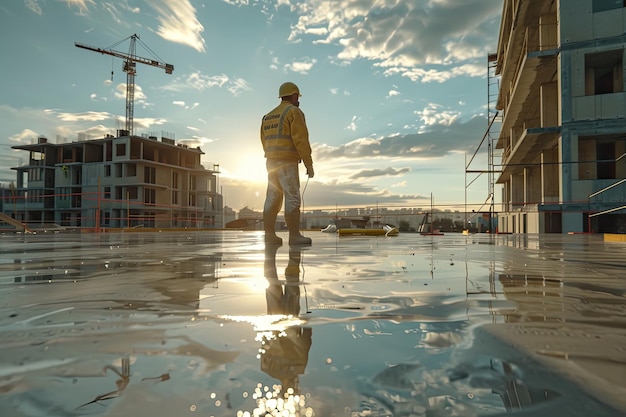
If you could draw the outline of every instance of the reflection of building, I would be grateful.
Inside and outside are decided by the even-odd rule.
[[[29,236],[28,240],[30,247],[27,258],[22,254],[23,248],[18,244],[4,244],[5,256],[13,256],[12,272],[5,268],[4,277],[0,282],[27,283],[45,282],[56,283],[96,280],[101,276],[104,267],[108,274],[126,280],[126,284],[149,291],[145,292],[137,290],[139,295],[131,302],[134,309],[161,307],[165,309],[170,307],[177,311],[186,310],[195,312],[200,306],[201,292],[205,287],[217,285],[220,264],[222,258],[220,254],[197,254],[192,249],[212,243],[216,239],[213,234],[194,233],[187,235],[147,233],[107,233],[95,235],[98,239],[91,239],[89,234],[84,234],[77,246],[71,246],[64,250],[58,249],[53,253],[48,252],[50,247],[61,247],[67,242],[62,234]],[[68,291],[64,286],[50,286],[50,295]],[[126,300],[120,300],[114,309],[130,309]],[[79,288],[74,288],[67,297],[80,299]],[[176,247],[182,252],[175,258],[171,256],[171,247]],[[107,290],[101,287],[105,300],[110,301]],[[76,262],[68,262],[68,257],[76,256]],[[80,247],[79,256],[71,252]],[[91,300],[97,299],[96,295],[89,295]],[[165,260],[155,262],[155,258]],[[31,256],[38,261],[33,262]]]
[[[498,278],[507,299],[516,303],[517,308],[512,311],[503,310],[498,313],[504,317],[506,323],[519,322],[547,322],[564,323],[565,319],[564,305],[562,301],[562,283],[560,279],[548,278],[539,275],[519,274],[499,274]]]
[[[167,138],[128,136],[121,130],[119,137],[108,136],[102,139],[53,144],[41,136],[36,144],[14,146],[13,148],[30,152],[28,162],[17,168],[17,185],[11,200],[4,202],[3,208],[4,212],[29,225],[56,223],[63,226],[95,228],[100,227],[147,227],[170,228],[182,227],[215,228],[221,227],[222,198],[217,189],[217,175],[220,171],[205,169],[200,162],[203,152],[198,148],[190,148]]]
[[[495,65],[495,73],[501,76],[497,107],[503,116],[496,148],[502,149],[502,172],[496,182],[503,185],[502,212],[498,217],[499,231],[504,232],[523,233],[552,232],[626,232],[626,184],[618,182],[626,177],[626,96],[624,76],[624,54],[626,43],[623,24],[626,2],[610,0],[531,0],[525,1],[505,0],[497,55],[489,58]]]
[[[562,395],[544,386],[536,387],[527,385],[515,371],[515,367],[510,363],[497,360],[491,360],[491,368],[500,375],[504,377],[502,386],[493,389],[493,392],[497,393],[501,398],[506,410],[510,412],[527,408],[540,403],[553,400],[558,398]]]

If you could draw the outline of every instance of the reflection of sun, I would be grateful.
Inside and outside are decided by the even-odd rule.
[[[256,407],[252,412],[240,410],[236,413],[237,417],[265,417],[269,416],[284,417],[315,417],[313,408],[306,406],[306,398],[310,397],[310,393],[304,394],[296,391],[294,387],[278,384],[269,386],[258,383],[254,391],[250,393],[256,402]],[[227,315],[219,316],[220,318],[236,322],[250,322],[257,333],[255,340],[262,343],[257,356],[259,360],[265,352],[265,342],[278,337],[286,337],[285,331],[296,326],[302,325],[306,322],[298,317],[277,314],[277,315],[242,316]],[[248,393],[244,392],[244,398],[248,398]]]
[[[293,326],[297,326],[305,324],[306,322],[298,317],[296,317],[289,315],[270,315],[248,316],[224,315],[220,315],[219,318],[236,322],[248,322],[254,326],[254,330],[258,332],[258,333],[255,339],[259,342],[263,337],[267,335],[266,332],[277,331],[283,331],[287,328]]]
[[[258,384],[254,392],[253,397],[257,402],[257,407],[250,416],[268,416],[311,417],[315,415],[311,407],[306,407],[305,395],[295,393],[292,388],[288,388],[286,392],[281,396],[282,389],[281,385],[276,384],[272,388]],[[246,416],[245,412],[242,416]]]

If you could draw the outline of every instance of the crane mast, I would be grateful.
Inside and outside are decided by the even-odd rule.
[[[136,43],[138,39],[141,43],[138,34],[134,34],[126,39],[130,39],[130,44],[128,53],[123,52],[112,49],[112,47],[108,48],[101,48],[75,42],[75,46],[81,48],[115,57],[124,59],[123,70],[127,75],[126,92],[126,111],[125,128],[131,136],[134,134],[134,98],[136,67],[136,63],[144,64],[160,68],[165,70],[166,74],[172,74],[175,66],[163,62],[158,59],[153,59],[141,57],[136,55]]]

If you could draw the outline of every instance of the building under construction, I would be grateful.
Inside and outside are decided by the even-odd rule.
[[[28,162],[14,168],[17,172],[17,184],[4,199],[3,210],[6,215],[31,227],[43,227],[53,224],[66,228],[98,229],[105,228],[221,228],[223,200],[217,189],[219,168],[205,169],[201,164],[202,149],[175,143],[173,139],[166,137],[128,135],[128,131],[120,130],[117,137],[110,136],[100,139],[54,144],[40,136],[35,144],[13,146],[13,149],[29,151]]]
[[[626,43],[626,2],[611,0],[504,0],[498,47],[494,65],[500,82],[497,106],[501,119],[495,147],[501,152],[501,163],[496,162],[489,168],[495,173],[494,182],[502,186],[502,208],[496,217],[499,232],[516,233],[539,233],[626,232],[626,92],[624,86],[624,54]]]
[[[109,135],[101,139],[85,140],[69,143],[49,143],[45,137],[39,137],[34,144],[16,146],[12,148],[29,152],[28,162],[14,168],[17,172],[17,185],[11,187],[10,193],[4,193],[0,207],[0,223],[6,222],[18,228],[72,228],[100,230],[104,228],[223,228],[223,200],[218,191],[219,166],[215,165],[212,171],[201,166],[202,149],[176,143],[171,134],[136,136],[134,132],[133,114],[136,67],[138,63],[164,69],[167,74],[171,74],[175,66],[162,62],[135,34],[124,40],[130,40],[128,53],[112,49],[122,41],[106,49],[75,42],[77,47],[123,59],[123,70],[127,74],[126,93],[126,129],[117,130],[117,136]],[[137,41],[152,54],[153,58],[144,58],[136,54]]]

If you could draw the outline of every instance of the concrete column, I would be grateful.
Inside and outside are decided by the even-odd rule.
[[[540,121],[541,127],[552,127],[558,125],[559,105],[558,85],[557,82],[550,82],[552,83],[542,84],[540,88]]]
[[[554,203],[559,201],[559,168],[557,154],[556,150],[549,150],[541,152],[541,188],[542,192],[541,201],[543,203]]]

